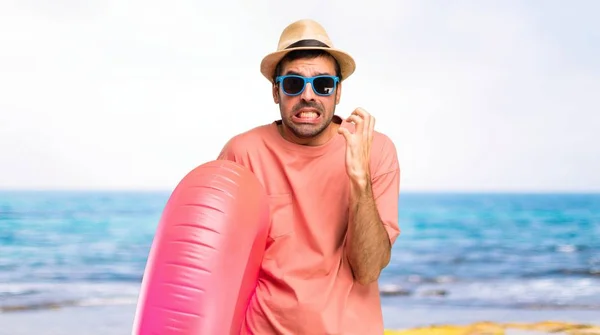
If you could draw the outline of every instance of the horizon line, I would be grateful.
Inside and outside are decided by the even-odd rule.
[[[440,194],[600,194],[600,189],[509,189],[420,189],[416,188],[406,189],[401,188],[399,194],[407,193]],[[95,188],[91,187],[89,188],[0,188],[0,193],[25,192],[30,193],[37,192],[41,193],[46,192],[67,193],[71,192],[96,193],[171,193],[176,189],[162,188]]]

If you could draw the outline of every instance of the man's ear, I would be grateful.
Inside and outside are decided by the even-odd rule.
[[[342,86],[342,85],[340,81],[337,85],[336,90],[336,102],[335,100],[336,105],[339,104],[340,100],[341,100]]]
[[[275,104],[279,104],[279,88],[277,84],[273,84],[272,89],[273,101],[274,99]]]

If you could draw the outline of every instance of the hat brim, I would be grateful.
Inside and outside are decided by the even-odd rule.
[[[338,49],[332,48],[308,46],[306,47],[299,47],[282,50],[271,53],[265,56],[261,62],[261,67],[260,65],[261,72],[270,82],[274,83],[274,72],[277,65],[285,56],[288,53],[295,50],[322,50],[327,52],[335,58],[340,66],[342,81],[348,78],[355,71],[356,65],[354,59],[347,53]]]

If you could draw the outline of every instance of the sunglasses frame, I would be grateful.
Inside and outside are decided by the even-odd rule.
[[[306,87],[307,83],[310,83],[314,93],[320,96],[331,96],[335,91],[337,87],[339,80],[339,76],[327,75],[319,75],[312,77],[306,77],[299,75],[291,74],[289,75],[284,75],[276,77],[276,83],[279,84],[284,94],[291,96],[295,96],[299,95],[303,93]],[[285,91],[282,84],[283,80],[290,77],[293,78],[297,78],[302,79],[304,83],[302,89],[297,93],[292,94]],[[322,94],[316,91],[314,84],[314,80],[320,78],[328,78],[333,79],[334,82],[332,91],[328,94]]]

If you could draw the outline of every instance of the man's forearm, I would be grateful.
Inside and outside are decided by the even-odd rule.
[[[380,218],[373,195],[370,181],[360,183],[351,183],[350,210],[348,228],[348,237],[346,247],[347,256],[355,278],[360,283],[365,285],[378,279],[381,271],[390,262],[391,250],[390,241],[386,230]]]

